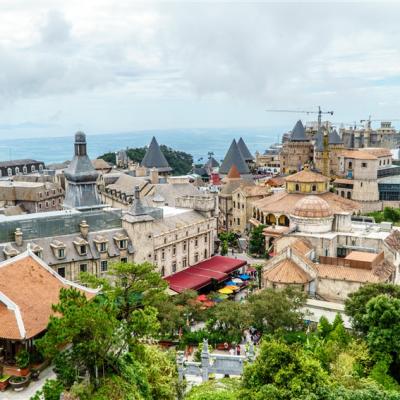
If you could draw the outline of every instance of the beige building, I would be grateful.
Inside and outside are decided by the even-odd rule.
[[[339,154],[339,169],[338,174],[340,178],[336,179],[334,183],[338,194],[343,197],[354,200],[360,203],[363,212],[375,211],[381,209],[381,204],[379,200],[379,193],[377,180],[379,164],[383,167],[382,163],[387,163],[389,158],[391,163],[391,157],[384,155],[379,157],[374,154],[375,150],[366,151],[365,150],[346,150]]]
[[[23,212],[32,213],[61,210],[64,198],[64,191],[59,184],[48,182],[40,182],[16,180],[4,180],[0,182],[0,204],[4,209],[6,214],[7,207],[19,206]]]
[[[249,222],[252,217],[253,211],[253,202],[268,196],[272,194],[269,188],[270,187],[257,185],[241,185],[232,192],[232,231],[241,234],[249,230]]]
[[[233,216],[234,204],[233,195],[234,191],[240,187],[249,186],[255,187],[254,182],[246,179],[241,178],[241,176],[234,163],[230,169],[227,175],[223,180],[223,184],[221,189],[218,195],[218,231],[229,231],[234,229],[234,221]]]
[[[306,134],[305,129],[300,119],[296,124],[291,133],[289,140],[284,143],[280,156],[280,169],[282,173],[289,174],[301,170],[305,165],[310,163],[313,159],[313,146]]]
[[[343,143],[336,130],[330,130],[329,132],[324,128],[317,133],[316,138],[314,149],[314,164],[316,169],[322,173],[325,173],[324,169],[325,167],[325,162],[327,162],[327,171],[326,171],[329,176],[335,176],[338,174],[339,166],[339,160],[338,156],[344,149]],[[324,138],[324,134],[328,136]],[[326,142],[324,145],[324,141]]]

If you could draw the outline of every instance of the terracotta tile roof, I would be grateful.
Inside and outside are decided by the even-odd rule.
[[[0,299],[4,300],[0,304],[0,337],[18,340],[31,338],[35,336],[46,329],[52,311],[51,306],[59,301],[59,289],[74,286],[85,292],[88,297],[94,296],[94,291],[80,287],[62,278],[49,267],[36,257],[27,253],[24,253],[14,259],[8,260],[0,265]]]
[[[293,213],[296,203],[301,199],[309,195],[297,193],[289,193],[282,191],[273,194],[262,199],[257,200],[253,202],[253,206],[259,209],[265,213],[273,212],[287,214]],[[360,205],[356,202],[342,197],[330,192],[328,192],[321,194],[314,194],[326,201],[329,205],[333,213],[350,212],[356,212],[360,209]]]
[[[334,265],[322,264],[315,264],[314,267],[318,272],[318,277],[323,278],[356,282],[365,283],[376,283],[386,280],[381,278],[370,270],[339,266]]]
[[[328,178],[321,174],[313,172],[309,170],[305,169],[305,170],[300,171],[292,175],[287,176],[285,179],[286,182],[294,182],[305,183],[324,182],[329,182],[329,178]]]
[[[264,273],[264,277],[268,280],[275,283],[283,283],[290,284],[288,283],[303,284],[307,283],[312,280],[308,273],[307,273],[300,267],[296,263],[289,259],[285,259],[280,263],[270,270]]]
[[[297,202],[294,208],[293,215],[298,217],[313,218],[331,217],[333,215],[328,203],[320,197],[313,195],[308,196],[304,197]]]
[[[264,183],[274,187],[279,187],[284,185],[285,183],[285,178],[281,177],[274,177],[269,179]]]
[[[297,240],[293,242],[290,246],[291,247],[303,255],[305,255],[309,253],[313,248],[313,247],[309,241],[305,239],[297,239]]]
[[[227,178],[232,179],[239,179],[241,177],[239,172],[238,169],[234,163],[229,170],[227,177]]]
[[[269,192],[268,189],[264,186],[255,185],[253,186],[245,186],[241,185],[240,190],[247,196],[258,196],[262,195],[266,196],[271,194]]]
[[[341,152],[337,155],[347,158],[359,159],[364,160],[376,160],[377,158],[376,156],[367,152],[363,150],[346,150]]]
[[[334,183],[337,184],[349,184],[353,185],[354,183],[354,181],[350,179],[340,178],[338,178],[334,180]]]
[[[393,250],[396,251],[400,251],[400,231],[396,230],[391,231],[393,232],[383,241]]]
[[[371,148],[363,148],[362,152],[366,152],[373,155],[377,157],[392,157],[392,153],[391,153],[390,149],[382,148],[375,148],[369,147]]]
[[[364,261],[368,262],[372,262],[380,255],[376,253],[372,253],[357,251],[352,251],[344,258],[347,260]]]

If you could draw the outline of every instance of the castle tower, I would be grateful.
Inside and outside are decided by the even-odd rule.
[[[75,135],[74,156],[69,166],[64,173],[67,182],[64,204],[64,208],[87,209],[105,207],[101,203],[100,197],[97,191],[96,182],[99,173],[94,169],[90,160],[87,154],[87,150],[86,135],[82,132],[77,132]]]

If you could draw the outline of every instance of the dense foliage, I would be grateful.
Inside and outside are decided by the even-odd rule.
[[[400,209],[396,208],[389,207],[385,207],[383,211],[376,211],[368,213],[367,215],[370,216],[374,218],[376,223],[379,223],[384,221],[391,222],[397,225],[400,221]]]
[[[188,173],[192,170],[193,159],[192,155],[182,151],[178,151],[164,145],[160,145],[161,150],[168,162],[173,171],[171,172],[175,175],[183,175]],[[128,156],[133,162],[140,163],[145,155],[147,148],[143,147],[144,148],[128,148],[126,151]],[[108,152],[98,157],[114,165],[116,164],[116,156],[114,152]]]
[[[249,253],[261,256],[265,256],[266,251],[265,244],[265,237],[263,234],[263,230],[265,227],[265,225],[260,225],[258,226],[253,228],[251,232],[250,231],[249,248]]]

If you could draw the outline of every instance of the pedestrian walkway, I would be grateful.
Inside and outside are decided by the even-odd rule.
[[[47,379],[55,379],[56,376],[51,367],[47,367],[40,375],[40,379],[37,381],[31,381],[28,387],[23,390],[24,391],[18,392],[14,392],[9,386],[5,392],[0,392],[0,400],[29,400],[37,391],[41,389]]]

